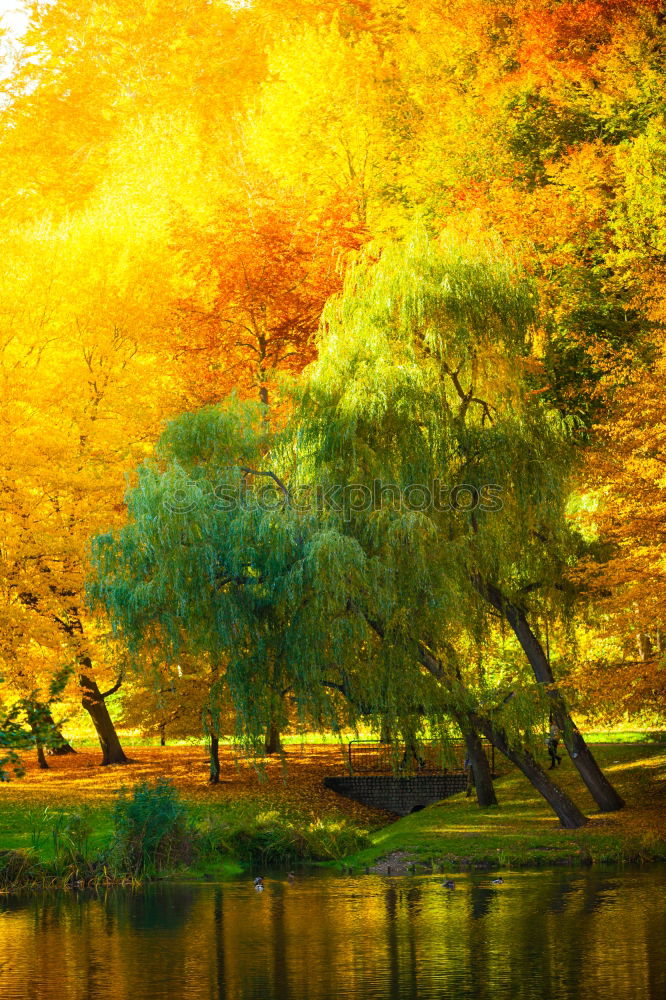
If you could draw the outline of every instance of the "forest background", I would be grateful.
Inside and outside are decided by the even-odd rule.
[[[3,540],[0,555],[0,689],[5,732],[25,731],[40,751],[65,749],[49,728],[54,720],[74,742],[86,709],[107,760],[123,759],[114,721],[131,733],[196,738],[211,721],[207,706],[217,667],[204,658],[142,661],[112,634],[108,618],[85,599],[92,539],[126,522],[124,496],[140,462],[151,459],[166,420],[235,399],[259,401],[274,428],[288,420],[290,385],[317,356],[316,336],[325,304],[341,291],[354,261],[390,259],[390,249],[420,228],[431,239],[500,245],[538,290],[538,312],[519,366],[526,394],[567,420],[571,464],[567,511],[581,544],[569,551],[556,589],[531,596],[538,634],[578,714],[591,722],[659,724],[663,711],[664,328],[666,180],[665,59],[666,17],[652,0],[398,3],[263,2],[247,4],[167,0],[142,3],[61,1],[28,5],[30,23],[20,43],[5,43],[0,141],[0,393]],[[514,637],[499,627],[483,634],[479,661],[493,690],[519,686],[524,669]],[[232,735],[237,719],[229,692],[216,707],[215,736]],[[287,699],[278,728],[321,728],[321,719],[300,716]],[[278,738],[270,711],[262,720],[269,746]]]

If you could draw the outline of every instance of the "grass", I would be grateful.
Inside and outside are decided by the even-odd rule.
[[[0,849],[36,850],[46,864],[54,860],[53,825],[60,813],[83,813],[90,829],[88,852],[101,852],[113,836],[113,804],[121,788],[169,777],[190,810],[195,825],[210,847],[186,865],[186,876],[224,878],[252,863],[278,864],[298,859],[335,858],[358,847],[364,831],[370,831],[370,846],[344,858],[345,865],[399,871],[414,863],[451,868],[478,865],[497,867],[666,858],[666,746],[638,746],[631,742],[604,743],[595,752],[602,766],[628,802],[626,809],[614,814],[599,814],[567,757],[556,777],[591,819],[581,831],[563,831],[554,816],[521,775],[513,771],[496,781],[500,809],[479,810],[474,799],[457,796],[398,821],[390,814],[348,800],[323,787],[324,776],[343,773],[344,761],[338,745],[292,745],[286,751],[286,771],[280,760],[269,760],[262,775],[246,762],[235,761],[229,748],[222,749],[222,780],[219,786],[208,786],[206,756],[201,747],[131,748],[132,765],[100,768],[98,751],[51,759],[51,770],[39,771],[33,759],[26,760],[26,777],[0,787]]]
[[[407,870],[414,863],[455,869],[468,866],[516,867],[530,865],[575,864],[661,860],[666,859],[666,748],[636,746],[629,744],[598,747],[595,754],[605,772],[626,800],[626,808],[614,813],[600,814],[567,757],[557,772],[557,780],[581,807],[591,821],[578,831],[564,830],[539,796],[519,773],[513,772],[498,780],[496,786],[501,808],[479,809],[474,799],[458,795],[402,819],[372,834],[372,847],[346,859],[348,865],[384,871],[390,864],[393,871]]]
[[[377,734],[366,732],[356,734],[351,732],[342,734],[342,736],[326,733],[307,732],[300,734],[282,734],[281,741],[284,747],[299,747],[306,745],[339,746],[341,742],[346,747],[350,741],[374,741],[378,739]],[[157,748],[161,746],[160,736],[147,736],[132,732],[119,732],[121,744],[133,748]],[[99,745],[96,735],[87,731],[67,735],[76,749],[96,749]],[[167,747],[199,747],[201,740],[192,738],[167,738]],[[231,738],[220,738],[220,745],[232,747]]]
[[[346,747],[350,741],[374,741],[378,739],[377,733],[363,731],[358,733],[350,731],[339,735],[328,733],[307,732],[295,734],[289,733],[282,735],[282,742],[285,747],[293,747],[322,745],[327,746],[338,746],[341,742]],[[660,742],[666,743],[666,732],[654,729],[629,730],[618,729],[614,730],[587,731],[585,735],[586,740],[591,743],[605,742],[609,743]],[[80,728],[70,731],[65,728],[65,734],[77,749],[94,750],[100,745],[92,727]],[[119,730],[121,744],[134,748],[160,748],[160,736],[145,736],[136,731]],[[199,745],[199,741],[191,738],[171,738],[167,737],[167,747],[190,747]],[[221,746],[231,746],[231,739],[221,739]]]
[[[129,766],[99,767],[99,751],[80,750],[76,755],[50,758],[50,770],[40,772],[32,755],[27,755],[25,777],[0,786],[0,849],[28,851],[36,847],[44,864],[54,859],[51,828],[61,813],[84,813],[92,832],[87,843],[90,856],[103,851],[113,837],[113,805],[121,789],[168,777],[186,804],[198,832],[198,850],[186,867],[186,876],[224,878],[253,863],[276,864],[338,857],[363,843],[364,831],[384,825],[391,815],[342,798],[323,786],[323,776],[342,772],[343,758],[338,745],[314,745],[303,748],[300,743],[286,750],[287,770],[280,759],[269,760],[262,774],[247,761],[235,760],[230,747],[221,748],[222,779],[218,787],[207,784],[207,756],[201,746],[155,748],[133,747],[127,750],[132,762]],[[183,875],[183,866],[173,870]]]
[[[615,731],[593,731],[586,733],[585,738],[588,743],[593,744],[605,743],[614,744],[619,743],[623,744],[642,743],[640,742],[649,743],[666,744],[666,732],[659,730],[619,730]]]

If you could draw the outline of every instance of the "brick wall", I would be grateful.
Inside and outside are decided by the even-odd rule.
[[[399,815],[406,815],[419,809],[465,790],[467,786],[466,776],[461,773],[439,775],[426,775],[407,777],[371,776],[331,777],[325,779],[325,786],[341,794],[367,805],[391,811]]]

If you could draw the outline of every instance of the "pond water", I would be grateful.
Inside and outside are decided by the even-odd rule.
[[[250,878],[219,884],[163,884],[138,890],[55,892],[0,898],[0,997],[4,1000],[294,1000],[481,998],[485,1000],[565,1000],[578,997],[588,1000],[662,1000],[666,995],[666,865],[640,870],[542,871],[504,874],[505,884],[493,887],[490,874],[455,875],[456,889],[444,889],[441,876],[406,877],[299,875],[292,885],[282,876],[267,878],[265,891],[256,893]]]

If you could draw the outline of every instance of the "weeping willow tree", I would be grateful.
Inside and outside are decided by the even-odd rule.
[[[420,640],[435,650],[438,636],[463,625],[481,640],[490,620],[498,615],[514,633],[537,683],[531,701],[548,705],[548,713],[560,727],[569,755],[601,810],[619,809],[624,802],[604,776],[576,726],[535,630],[530,626],[529,596],[542,614],[556,616],[562,609],[563,569],[576,546],[565,513],[574,448],[569,423],[541,403],[539,390],[529,389],[530,333],[536,319],[536,299],[530,282],[515,268],[502,246],[487,242],[474,248],[445,237],[437,246],[418,234],[407,245],[390,247],[372,269],[360,264],[349,277],[344,295],[330,303],[324,315],[319,359],[304,391],[300,413],[303,439],[308,441],[323,474],[347,483],[373,484],[373,502],[388,480],[405,506],[426,515],[414,527],[431,535],[431,574],[439,578],[434,622],[422,629]],[[354,534],[366,548],[376,543],[379,525],[392,522],[401,505],[385,505],[386,488],[372,517],[350,517]],[[417,603],[402,592],[396,607],[424,616]]]
[[[261,735],[282,709],[284,695],[291,691],[302,715],[314,718],[324,727],[338,728],[340,709],[322,684],[312,685],[322,647],[322,624],[333,620],[357,594],[363,575],[363,554],[354,540],[339,533],[314,511],[303,515],[288,499],[288,486],[272,468],[276,466],[287,479],[295,459],[282,439],[270,440],[263,407],[230,399],[226,405],[185,415],[169,425],[157,448],[157,459],[140,467],[136,487],[128,493],[128,524],[114,535],[99,536],[93,543],[93,576],[90,583],[90,600],[108,610],[116,636],[126,643],[130,661],[140,665],[161,658],[174,664],[185,655],[190,663],[198,661],[213,675],[203,719],[214,737],[219,714],[229,698],[236,712],[236,739],[249,750],[256,751]],[[349,657],[361,638],[352,636],[345,621],[338,637],[332,627],[325,637],[326,648],[338,645]],[[343,712],[345,725],[353,717]]]
[[[556,706],[566,734],[576,733],[559,690],[542,676],[501,691],[490,672],[478,671],[479,655],[500,615],[513,629],[516,611],[528,622],[522,595],[539,591],[551,596],[570,540],[563,512],[571,444],[567,427],[527,392],[522,367],[535,310],[531,289],[498,247],[461,247],[452,242],[434,245],[418,235],[410,243],[386,249],[376,262],[361,261],[350,274],[343,294],[326,307],[319,340],[319,358],[296,389],[292,417],[283,432],[272,435],[261,408],[235,402],[180,417],[167,428],[153,461],[142,466],[128,498],[128,524],[117,533],[94,540],[90,600],[107,609],[118,635],[138,658],[148,650],[173,660],[186,653],[218,667],[211,689],[212,712],[223,685],[236,709],[237,740],[253,747],[287,691],[302,717],[334,731],[369,720],[410,741],[427,728],[446,742],[454,722],[464,734],[483,780],[478,734],[483,733],[526,774],[569,828],[586,822],[576,805],[547,777],[535,759],[534,739],[548,704]]]

